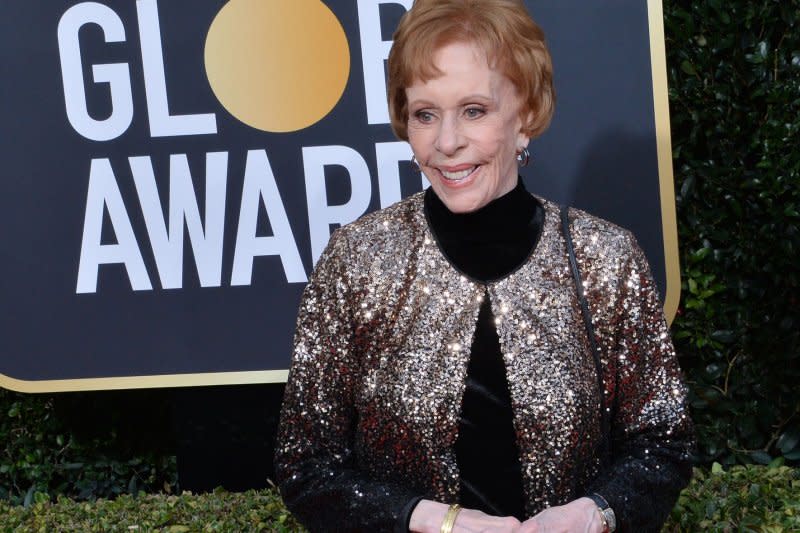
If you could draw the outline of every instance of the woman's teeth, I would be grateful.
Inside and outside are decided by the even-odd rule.
[[[445,179],[453,181],[457,181],[462,180],[468,176],[474,171],[476,167],[472,167],[461,171],[451,172],[443,170],[439,170]]]

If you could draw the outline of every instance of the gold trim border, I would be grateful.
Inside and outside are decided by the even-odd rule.
[[[680,300],[681,286],[678,240],[671,139],[664,24],[663,7],[662,0],[648,0],[648,10],[653,96],[659,177],[659,184],[666,279],[666,292],[664,302],[664,313],[668,323],[671,324],[676,314]]]
[[[664,311],[667,321],[671,324],[676,314],[680,298],[680,271],[671,140],[663,11],[662,0],[648,0],[648,15],[657,155],[666,279],[666,293],[664,303]],[[21,380],[0,374],[0,387],[24,393],[34,393],[129,389],[281,383],[287,381],[288,370],[205,373],[56,380]]]
[[[210,386],[276,383],[286,383],[288,375],[288,370],[269,370],[267,371],[251,371],[138,376],[92,378],[56,380],[21,380],[0,374],[0,387],[19,392],[29,393],[71,392],[82,391],[179,387]]]

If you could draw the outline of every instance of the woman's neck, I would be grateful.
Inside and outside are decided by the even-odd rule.
[[[514,189],[473,212],[460,214],[452,213],[430,187],[425,194],[425,213],[432,231],[445,255],[455,267],[468,275],[481,281],[488,281],[508,275],[519,267],[534,249],[542,228],[544,210],[540,203],[527,192],[520,179]]]

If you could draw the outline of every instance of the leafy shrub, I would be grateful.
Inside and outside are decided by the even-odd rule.
[[[0,530],[48,531],[159,531],[167,533],[218,531],[229,532],[253,531],[296,532],[304,531],[283,505],[275,491],[270,489],[240,493],[216,492],[212,494],[196,495],[185,493],[180,496],[160,495],[121,496],[112,501],[78,502],[60,496],[54,504],[47,496],[37,495],[28,507],[12,506],[0,501]],[[800,530],[800,471],[780,465],[780,460],[771,466],[734,466],[726,471],[717,463],[710,472],[696,469],[692,482],[683,492],[664,529],[665,533],[705,531],[746,531],[779,532]]]
[[[667,42],[673,147],[684,298],[673,328],[676,347],[691,384],[693,414],[697,428],[701,463],[768,463],[778,455],[794,463],[800,460],[800,326],[797,255],[800,250],[800,90],[800,0],[766,0],[758,3],[740,0],[664,0]]]
[[[172,491],[177,482],[175,457],[164,454],[154,443],[152,451],[133,450],[120,438],[114,428],[104,428],[91,439],[81,440],[55,414],[53,396],[24,395],[0,389],[0,500],[8,500],[13,503],[29,503],[35,493],[64,494],[79,499],[89,499],[114,496],[124,493],[136,493],[140,490],[153,491]]]
[[[126,494],[113,500],[98,500],[92,503],[74,501],[61,496],[54,504],[46,497],[37,496],[36,501],[27,507],[6,505],[0,500],[0,530],[40,531],[44,532],[59,531],[101,532],[112,531],[134,532],[157,531],[168,533],[203,532],[217,531],[222,532],[300,532],[304,530],[286,510],[277,494],[271,490],[236,493],[218,491],[211,494],[195,495],[187,493],[180,496],[138,494],[137,498]]]
[[[754,531],[767,532],[800,531],[800,470],[782,466],[780,459],[770,468],[759,466],[734,466],[726,472],[717,462],[713,465],[710,473],[696,468],[691,484],[682,493],[663,531],[669,532],[690,531],[745,532]]]

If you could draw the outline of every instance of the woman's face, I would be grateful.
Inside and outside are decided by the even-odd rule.
[[[470,43],[454,42],[440,48],[434,57],[434,64],[443,74],[424,83],[417,81],[406,89],[408,104],[408,137],[417,161],[437,195],[452,213],[464,213],[476,210],[513,189],[517,181],[516,154],[528,144],[529,137],[522,133],[521,103],[514,86],[503,74],[489,66],[486,56],[480,49]]]

